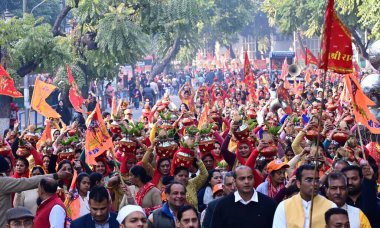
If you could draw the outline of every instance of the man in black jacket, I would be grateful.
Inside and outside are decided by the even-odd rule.
[[[95,186],[91,191],[89,195],[89,201],[90,213],[83,216],[73,221],[72,222],[70,227],[73,228],[85,228],[83,227],[90,228],[101,227],[118,228],[119,224],[116,219],[117,215],[109,211],[110,206],[109,195],[105,187],[99,186]]]
[[[342,172],[346,175],[348,183],[348,194],[349,196],[346,201],[347,204],[358,208],[362,210],[367,217],[370,222],[372,227],[380,227],[380,215],[379,200],[377,197],[377,185],[373,170],[368,163],[361,167],[353,165],[348,166],[342,169]]]
[[[268,228],[272,227],[273,218],[276,208],[275,202],[267,196],[254,190],[254,181],[252,169],[247,166],[240,166],[235,169],[234,178],[237,190],[234,194],[231,194],[221,199],[219,203],[217,204],[212,218],[211,227],[215,228],[230,227],[253,227]]]

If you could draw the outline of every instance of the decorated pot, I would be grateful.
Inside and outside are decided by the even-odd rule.
[[[191,154],[185,152],[179,151],[175,154],[175,155],[173,159],[174,163],[175,166],[177,167],[181,166],[189,168],[191,167],[194,159],[194,156]]]
[[[173,126],[171,122],[172,121],[166,120],[162,120],[162,124],[158,126],[156,126],[160,129],[168,130],[173,128]]]
[[[24,135],[24,139],[29,142],[33,144],[33,143],[37,143],[38,139],[39,141],[39,136],[33,133],[28,133]]]
[[[238,128],[234,133],[235,138],[239,141],[248,139],[249,137],[249,126],[245,123],[244,123],[238,127]]]
[[[156,151],[157,155],[160,159],[162,157],[169,158],[173,158],[173,156],[177,150],[178,148],[178,144],[172,139],[168,139],[166,140],[160,141],[156,147]]]
[[[3,156],[8,155],[11,151],[11,147],[8,145],[4,143],[1,143],[0,141],[0,155]]]
[[[29,156],[30,156],[30,152],[29,149],[28,149],[24,146],[20,146],[20,144],[16,152],[17,156],[21,157],[25,157],[25,158]]]
[[[183,118],[182,121],[183,126],[187,127],[193,125],[193,120],[189,119],[191,118],[185,117],[187,118]]]
[[[68,131],[68,136],[70,137],[74,136],[77,132],[77,129],[72,129]]]
[[[111,123],[110,126],[110,131],[114,134],[118,134],[119,136],[122,132],[120,125],[116,122],[115,121]]]
[[[330,102],[326,104],[327,111],[328,109],[330,112],[334,112],[337,108],[337,107],[334,103]]]
[[[137,144],[129,138],[127,136],[119,141],[119,150],[123,153],[133,153],[133,155],[136,151]]]
[[[75,155],[75,151],[74,149],[70,147],[66,147],[62,152],[58,153],[58,156],[59,160],[63,160],[65,159],[69,160],[73,159]]]
[[[308,140],[313,141],[315,138],[316,140],[318,136],[318,132],[317,129],[311,129],[307,131],[305,136]]]
[[[209,152],[215,149],[215,145],[214,147],[215,141],[210,135],[206,134],[207,135],[201,135],[200,138],[199,144],[198,146],[201,153],[202,154],[208,153]]]
[[[270,144],[272,145],[269,145],[265,147],[260,151],[259,151],[262,156],[265,157],[266,160],[273,160],[274,157],[277,156],[278,151],[278,147],[274,144]]]
[[[343,144],[348,140],[349,136],[347,133],[343,132],[339,132],[335,133],[332,137],[333,140],[341,144]]]
[[[257,116],[257,115],[256,111],[252,108],[251,108],[247,110],[247,117],[251,119],[255,119]]]

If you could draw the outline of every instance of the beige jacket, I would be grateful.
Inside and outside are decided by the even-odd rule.
[[[47,175],[40,175],[29,178],[21,178],[17,179],[8,177],[0,176],[0,227],[5,227],[6,223],[5,216],[4,216],[6,211],[11,208],[12,203],[11,200],[11,193],[24,191],[32,189],[37,188],[40,182],[43,178],[49,177],[53,178],[53,177],[52,173]]]

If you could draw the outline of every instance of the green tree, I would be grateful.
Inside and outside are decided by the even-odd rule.
[[[324,14],[327,2],[326,1],[312,0],[303,0],[299,1],[289,0],[284,0],[280,2],[273,0],[265,0],[262,6],[262,10],[267,14],[270,26],[278,26],[281,32],[285,34],[291,34],[295,31],[299,32],[298,35],[304,35],[307,37],[311,37],[315,35],[320,35],[324,20]],[[335,8],[343,21],[351,32],[353,37],[353,40],[360,54],[363,58],[368,59],[367,48],[370,42],[380,35],[379,30],[378,14],[379,12],[378,1],[364,0],[366,1],[350,0],[336,0]],[[365,43],[364,34],[365,30],[369,35],[369,42]]]

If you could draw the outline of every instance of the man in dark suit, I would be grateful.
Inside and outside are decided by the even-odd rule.
[[[73,221],[72,222],[70,228],[92,228],[101,227],[118,228],[120,224],[116,221],[117,214],[113,213],[109,211],[110,205],[109,196],[107,191],[105,187],[99,186],[95,186],[91,191],[89,195],[89,201],[90,213],[83,216]]]
[[[236,188],[234,183],[233,172],[231,171],[225,174],[223,181],[223,192],[224,196],[221,198],[216,199],[210,202],[207,206],[205,213],[204,219],[202,223],[202,228],[207,228],[211,227],[211,223],[214,210],[219,201],[229,194],[234,192]]]
[[[234,172],[234,178],[237,190],[234,193],[224,197],[219,201],[214,210],[211,223],[211,227],[216,228],[233,227],[237,227],[241,228],[246,227],[272,228],[273,219],[276,208],[276,204],[272,199],[265,195],[256,191],[254,188],[254,181],[252,169],[250,167],[242,165],[236,168]]]

